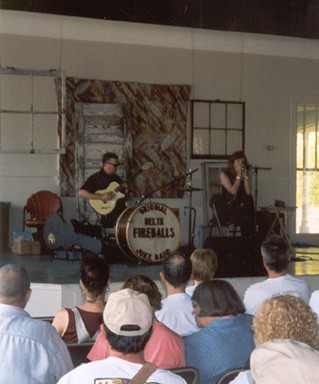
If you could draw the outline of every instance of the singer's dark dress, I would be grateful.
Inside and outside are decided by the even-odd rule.
[[[229,193],[222,185],[222,192],[224,203],[224,208],[223,217],[226,222],[233,223],[240,227],[242,237],[251,237],[255,235],[256,228],[255,221],[255,212],[253,198],[251,195],[246,193],[244,185],[244,180],[241,180],[239,188],[236,195]],[[228,169],[222,171],[229,179],[232,185],[236,180],[236,175],[230,173]]]

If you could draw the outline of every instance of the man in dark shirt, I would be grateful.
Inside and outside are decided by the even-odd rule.
[[[117,219],[120,214],[125,208],[125,191],[122,190],[126,188],[122,180],[116,173],[117,168],[119,165],[119,158],[115,153],[107,152],[102,156],[102,168],[97,172],[93,174],[85,181],[80,190],[78,196],[89,200],[91,207],[101,216],[101,224],[106,228],[114,227]]]

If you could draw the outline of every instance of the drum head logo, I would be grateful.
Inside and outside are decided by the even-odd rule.
[[[180,243],[181,233],[180,224],[177,216],[165,205],[158,203],[151,203],[135,207],[129,207],[122,213],[117,222],[115,230],[117,242],[122,250],[126,253],[144,261],[157,263],[161,262],[171,253],[178,249]]]

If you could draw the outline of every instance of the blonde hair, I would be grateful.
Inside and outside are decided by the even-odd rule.
[[[289,295],[282,295],[265,301],[260,306],[257,311],[253,320],[254,338],[256,345],[275,339],[290,339],[305,343],[318,350],[319,348],[319,328],[316,315],[311,309],[309,305],[299,298]]]
[[[190,259],[192,263],[192,279],[199,281],[207,281],[214,277],[217,269],[218,263],[218,258],[215,252],[211,249],[202,248],[204,249],[197,249],[191,254]]]

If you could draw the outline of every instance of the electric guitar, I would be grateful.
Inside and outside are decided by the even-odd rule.
[[[111,182],[107,188],[103,190],[99,190],[94,193],[99,194],[103,194],[108,192],[112,193],[112,198],[104,203],[102,200],[89,199],[89,204],[98,214],[102,215],[106,215],[112,212],[116,205],[118,200],[124,198],[125,194],[122,191],[122,186],[116,182]],[[133,174],[128,183],[131,184],[134,179],[145,170],[152,168],[155,165],[151,162],[146,162],[137,172]]]

